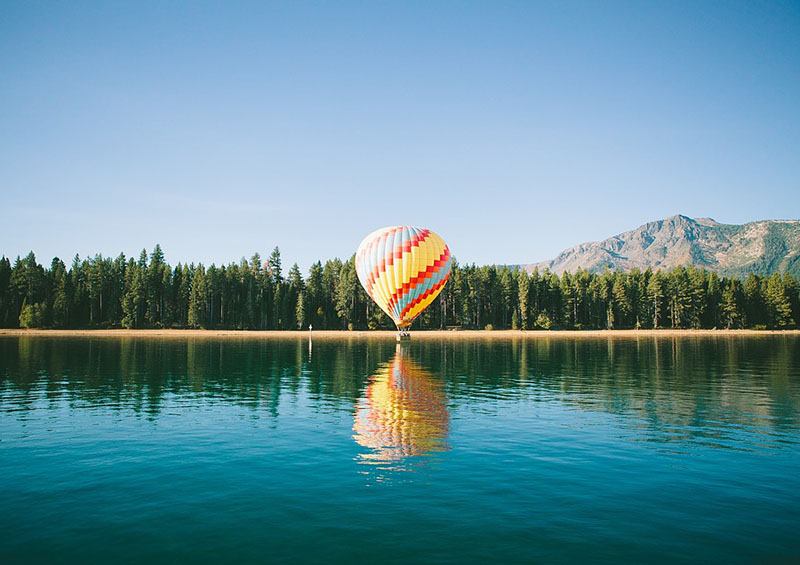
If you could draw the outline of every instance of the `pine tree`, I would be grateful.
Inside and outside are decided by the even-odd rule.
[[[530,298],[531,289],[530,288],[530,277],[526,271],[520,271],[517,279],[518,287],[518,299],[519,321],[520,329],[525,330],[529,329],[529,311],[528,306]]]
[[[4,256],[0,259],[0,327],[9,327],[13,326],[11,314],[13,298],[10,282],[12,271],[11,265],[9,259]]]
[[[501,316],[502,318],[501,323],[503,328],[508,327],[509,319],[509,314],[516,311],[516,304],[517,294],[514,282],[514,277],[511,271],[508,267],[503,267],[499,273],[500,299],[500,304],[502,312]]]
[[[305,327],[307,319],[306,315],[305,304],[305,294],[302,290],[298,295],[296,303],[296,308],[295,315],[297,323],[297,328],[302,329]]]
[[[106,259],[105,272],[105,280],[103,288],[103,317],[106,324],[110,326],[119,326],[121,322],[122,316],[121,308],[122,302],[122,293],[124,288],[125,272],[127,265],[126,259],[124,253],[120,253],[114,260]]]
[[[784,273],[782,281],[783,283],[784,291],[788,299],[790,304],[791,318],[795,327],[800,324],[800,282],[794,277],[788,273]]]
[[[559,287],[563,309],[564,316],[561,323],[566,327],[570,328],[574,328],[575,324],[575,312],[577,308],[576,300],[572,283],[572,277],[568,272],[564,272],[561,277]]]
[[[766,306],[762,292],[762,286],[760,276],[751,273],[747,277],[744,284],[745,312],[746,324],[749,327],[767,326],[767,317]]]
[[[149,323],[161,327],[164,316],[165,296],[165,286],[169,284],[168,270],[165,264],[163,252],[159,244],[156,244],[153,251],[150,256],[150,262],[146,272],[146,318]],[[165,270],[168,275],[165,282]]]
[[[574,311],[575,324],[577,328],[583,328],[589,325],[590,312],[592,308],[591,299],[591,286],[593,275],[588,271],[584,269],[579,269],[573,279],[573,285],[575,298]]]
[[[311,265],[306,285],[305,308],[309,321],[315,327],[324,328],[324,311],[323,306],[325,299],[323,285],[323,271],[321,263],[318,261]]]
[[[192,278],[190,296],[188,307],[188,322],[189,326],[194,328],[207,327],[206,315],[207,309],[207,290],[205,274],[205,269],[201,263],[195,269]]]
[[[90,325],[95,325],[101,323],[103,319],[103,292],[106,280],[105,263],[102,255],[98,254],[94,259],[86,262],[86,269],[87,275],[86,279],[89,302],[89,321]]]
[[[616,277],[615,273],[606,268],[601,278],[603,290],[603,298],[606,305],[605,318],[605,329],[614,329],[615,325],[615,304],[613,290]]]
[[[791,315],[791,302],[788,294],[784,286],[783,280],[780,274],[774,273],[768,280],[765,294],[768,310],[768,318],[770,327],[780,328],[782,329],[794,324]]]
[[[629,327],[629,318],[632,309],[625,276],[621,273],[616,271],[612,291],[612,297],[614,313],[614,320],[618,327]]]
[[[335,299],[336,311],[341,321],[341,325],[342,329],[353,329],[353,325],[355,310],[356,285],[358,284],[354,264],[354,255],[352,259],[342,264],[339,277],[335,289]]]
[[[11,316],[15,325],[20,324],[23,318],[27,324],[35,324],[22,327],[41,327],[47,312],[44,307],[47,297],[47,280],[43,268],[37,263],[34,253],[30,252],[24,259],[17,258],[9,276],[9,286],[11,297]],[[24,318],[21,311],[27,307]]]
[[[691,288],[688,274],[685,267],[679,266],[669,272],[667,279],[668,301],[672,328],[682,328],[688,325],[687,319],[688,319],[687,313],[691,305]]]
[[[636,309],[637,313],[637,327],[650,328],[652,320],[652,314],[650,308],[650,298],[648,294],[648,286],[653,275],[653,271],[649,266],[642,274],[639,279],[637,291],[637,305]]]
[[[128,328],[141,328],[144,324],[147,305],[146,270],[147,268],[147,255],[145,250],[142,250],[138,263],[131,258],[128,263],[125,274],[125,287],[123,292],[122,305],[123,316],[122,323],[123,327]]]
[[[688,284],[688,322],[690,327],[696,329],[701,327],[706,301],[705,290],[706,292],[706,271],[696,269],[690,265],[686,269]]]
[[[283,281],[281,265],[281,256],[279,248],[276,246],[270,256],[268,262],[268,274],[275,285]]]
[[[706,281],[705,303],[704,308],[705,315],[702,323],[703,327],[709,327],[713,328],[718,327],[722,321],[721,317],[722,291],[720,279],[716,273],[712,271],[708,273]]]
[[[19,317],[19,328],[40,328],[43,326],[46,314],[44,305],[40,303],[28,304],[24,302]]]
[[[741,316],[741,301],[742,291],[738,280],[730,280],[723,288],[721,295],[721,302],[720,307],[721,315],[721,319],[727,330],[738,327]]]
[[[651,304],[652,324],[652,328],[658,328],[662,318],[664,295],[665,297],[665,283],[661,271],[655,271],[650,278],[647,288],[647,292],[648,298]]]
[[[59,258],[54,258],[51,264],[51,271],[53,294],[52,305],[50,309],[52,320],[54,327],[62,329],[68,327],[69,321],[69,296],[70,292],[69,283],[69,278],[67,273],[65,264]]]

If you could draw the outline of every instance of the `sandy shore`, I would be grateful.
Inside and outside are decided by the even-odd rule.
[[[585,330],[581,331],[559,330],[543,331],[499,330],[493,331],[471,330],[448,331],[438,330],[422,330],[412,332],[412,339],[497,339],[588,338],[618,338],[693,336],[753,336],[776,335],[800,335],[800,330],[677,330],[662,329],[658,330]],[[309,331],[247,331],[225,330],[163,329],[151,329],[129,330],[124,329],[96,330],[42,330],[0,329],[0,336],[53,337],[103,337],[126,338],[215,338],[258,339],[308,339]],[[314,330],[313,339],[395,339],[396,331],[346,331]]]

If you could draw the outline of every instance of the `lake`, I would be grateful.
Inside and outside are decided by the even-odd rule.
[[[797,561],[800,557],[800,340],[794,335],[648,336],[640,338],[574,337],[452,340],[414,339],[402,345],[380,338],[302,339],[210,338],[1,337],[0,344],[0,560],[7,563],[210,562],[573,562],[730,562]]]

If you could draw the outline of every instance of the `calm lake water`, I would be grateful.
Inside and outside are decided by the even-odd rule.
[[[0,561],[7,563],[225,562],[526,562],[535,561],[732,562],[795,561],[800,559],[800,337],[780,336],[573,338],[449,341],[414,340],[400,349],[393,341],[349,339],[305,340],[0,337]]]

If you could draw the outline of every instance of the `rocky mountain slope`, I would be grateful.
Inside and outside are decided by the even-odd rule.
[[[725,276],[743,276],[751,272],[761,274],[787,271],[800,275],[800,220],[770,220],[753,222],[741,225],[721,224],[709,218],[693,219],[679,214],[668,218],[648,223],[638,228],[598,242],[584,243],[563,251],[554,260],[520,266],[528,271],[549,269],[559,274],[565,271],[575,272],[579,268],[601,273],[606,267],[627,271],[635,267],[643,270],[648,267],[665,269],[688,264],[714,271]]]

